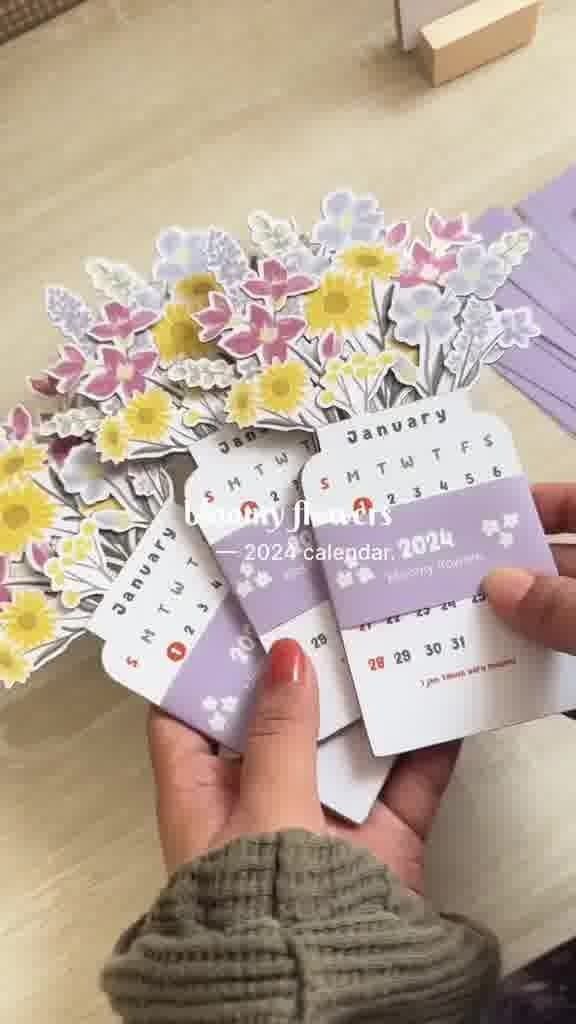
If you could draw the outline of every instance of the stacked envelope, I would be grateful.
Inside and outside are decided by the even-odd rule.
[[[532,382],[538,402],[553,389],[554,368],[561,365],[563,390],[554,397],[568,408],[571,352],[569,229],[537,222],[548,206],[535,198],[524,205],[541,235],[515,215],[492,211],[471,229],[465,215],[448,220],[431,209],[422,228],[388,218],[376,198],[341,189],[324,197],[319,218],[310,231],[260,210],[250,215],[247,247],[222,229],[167,228],[157,237],[151,276],[101,257],[85,263],[96,297],[92,303],[58,285],[46,288],[46,314],[61,336],[53,361],[30,382],[41,406],[36,418],[21,404],[4,421],[0,459],[0,682],[17,686],[87,632],[101,637],[103,668],[117,680],[233,751],[241,752],[256,681],[265,652],[279,636],[295,636],[313,660],[320,687],[319,782],[324,803],[355,822],[366,818],[397,753],[576,705],[576,685],[567,658],[545,656],[509,634],[493,617],[478,586],[487,570],[510,562],[546,572],[555,570],[510,433],[495,417],[471,411],[467,394],[486,365],[496,364],[513,382]],[[181,456],[187,458],[185,507],[174,498]]]

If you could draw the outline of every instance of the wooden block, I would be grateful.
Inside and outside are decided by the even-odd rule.
[[[477,0],[467,7],[430,23],[421,30],[418,52],[427,75],[434,87],[448,82],[531,42],[535,33],[542,0]]]

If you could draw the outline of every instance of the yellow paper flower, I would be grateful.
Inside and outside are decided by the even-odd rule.
[[[46,561],[44,567],[44,571],[50,579],[52,589],[57,590],[61,590],[65,584],[65,574],[61,559],[53,557]]]
[[[381,246],[371,245],[356,245],[342,252],[340,256],[340,261],[347,270],[358,275],[365,281],[369,283],[372,278],[383,280],[389,280],[398,276],[401,268],[401,261],[400,256],[396,251],[387,249]]]
[[[306,299],[305,306],[308,323],[312,332],[321,332],[332,330],[339,334],[355,331],[368,325],[372,317],[370,288],[368,284],[351,275],[329,272],[323,278],[318,289]]]
[[[28,660],[20,650],[8,641],[0,639],[0,681],[6,688],[10,689],[13,685],[25,683],[29,676],[31,671],[31,666]]]
[[[61,601],[64,607],[69,610],[74,610],[80,603],[81,598],[80,594],[72,590],[63,590],[61,594]]]
[[[148,391],[133,398],[126,407],[125,412],[126,420],[131,433],[134,438],[141,441],[159,442],[166,441],[169,430],[172,416],[172,409],[170,400],[167,394],[158,388]]]
[[[85,519],[81,524],[80,529],[80,535],[89,539],[93,539],[97,532],[97,527],[93,520],[89,519]]]
[[[298,361],[293,360],[283,363],[274,363],[262,372],[260,379],[260,402],[267,410],[281,414],[289,415],[296,412],[306,399],[309,381],[307,372],[303,364]]]
[[[31,443],[9,445],[7,449],[0,453],[0,488],[2,488],[23,482],[28,475],[40,469],[45,461],[45,453],[42,448]]]
[[[205,358],[212,359],[221,358],[222,354],[215,344],[211,342],[202,342],[199,337],[200,326],[192,319],[187,305],[180,303],[166,305],[163,319],[152,329],[158,350],[161,363],[165,365],[185,358],[196,359]]]
[[[257,421],[258,415],[258,388],[252,381],[238,381],[231,386],[226,403],[227,420],[234,423],[240,427],[249,427]]]
[[[336,397],[333,391],[328,388],[324,390],[319,394],[318,401],[319,406],[323,408],[329,408],[333,406],[336,401]]]
[[[44,539],[45,532],[52,526],[56,517],[56,506],[44,492],[39,489],[31,480],[20,486],[11,488],[0,493],[0,554],[19,555],[28,543]]]
[[[209,296],[211,292],[218,292],[223,291],[214,274],[207,272],[194,274],[178,282],[176,289],[176,299],[187,307],[189,313],[194,313],[209,307]]]
[[[101,456],[103,461],[109,461],[115,464],[123,462],[127,458],[129,442],[131,435],[130,427],[121,413],[116,415],[106,418],[99,427],[96,437],[96,449]]]
[[[0,623],[4,628],[5,634],[13,643],[24,651],[28,651],[54,639],[56,624],[56,616],[54,610],[43,593],[36,590],[18,592],[12,602],[4,607],[0,615]]]

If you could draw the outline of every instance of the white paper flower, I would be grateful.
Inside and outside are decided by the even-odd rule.
[[[414,346],[422,346],[428,337],[433,342],[446,343],[455,331],[455,318],[460,310],[460,304],[455,297],[429,285],[421,285],[410,288],[396,288],[389,315],[396,324],[394,333],[398,340]]]
[[[205,357],[197,360],[187,359],[179,361],[171,365],[167,374],[170,381],[178,383],[183,382],[189,388],[199,387],[204,390],[210,390],[214,388],[225,389],[231,384],[235,376],[234,366],[223,359],[210,360]]]
[[[83,502],[89,505],[105,500],[110,495],[110,488],[109,483],[105,476],[106,469],[100,461],[95,447],[91,444],[82,444],[71,449],[59,471],[60,478],[66,490],[73,494],[78,494]]]
[[[479,244],[463,247],[457,254],[458,267],[446,276],[446,286],[454,291],[455,295],[464,296],[475,295],[482,299],[490,299],[507,279],[507,267],[501,258],[488,252],[485,246]]]
[[[97,428],[102,418],[100,412],[94,407],[86,406],[55,413],[52,417],[41,422],[39,429],[39,433],[44,436],[51,436],[55,435],[62,438],[71,437],[81,437],[87,433],[93,433]]]
[[[282,254],[295,247],[298,243],[298,233],[293,222],[274,218],[265,211],[254,211],[248,218],[251,237],[254,244],[262,254],[268,256]]]
[[[327,194],[322,201],[323,220],[316,224],[313,230],[313,240],[324,245],[330,250],[337,251],[354,242],[369,242],[377,238],[379,233],[384,226],[384,215],[376,198],[370,195],[359,196],[347,190],[343,190]]]
[[[500,318],[494,302],[482,300],[472,296],[462,309],[462,320],[469,335],[474,337],[481,341],[487,341],[494,337],[500,324]]]
[[[235,696],[228,696],[221,699],[220,703],[222,710],[228,713],[232,713],[236,712],[238,705],[238,698]]]
[[[255,589],[249,579],[243,579],[238,582],[237,587],[237,592],[240,597],[245,598]]]
[[[218,711],[217,711],[209,718],[208,723],[213,732],[221,732],[225,729],[227,724],[227,720],[225,716]]]
[[[202,702],[203,709],[209,712],[216,711],[218,707],[218,703],[217,699],[212,696],[207,696]]]
[[[533,318],[532,308],[523,307],[515,310],[505,309],[500,315],[502,332],[498,340],[499,345],[504,349],[513,347],[528,348],[532,339],[540,334],[540,330]]]

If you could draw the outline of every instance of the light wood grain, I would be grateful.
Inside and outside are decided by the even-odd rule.
[[[56,340],[42,316],[42,287],[49,281],[84,290],[83,257],[105,255],[148,269],[157,228],[175,222],[201,225],[211,220],[242,233],[247,211],[257,205],[311,222],[321,193],[342,183],[379,194],[391,215],[415,214],[431,202],[445,213],[511,203],[559,173],[574,158],[576,123],[567,110],[576,85],[574,0],[547,0],[535,45],[436,92],[428,88],[414,62],[394,49],[392,4],[381,0],[276,2],[221,0],[210,3],[91,0],[67,15],[0,49],[0,134],[3,318],[0,399],[4,407],[22,396],[23,378],[51,355]],[[144,739],[144,707],[102,676],[93,645],[87,645],[54,667],[27,692],[3,700],[0,715],[0,1018],[16,1024],[111,1021],[111,1015],[96,990],[97,968],[118,931],[149,902],[161,880]],[[499,931],[509,967],[576,933],[576,724],[556,719],[469,742],[434,836],[430,859],[431,894],[447,906],[472,913]],[[501,380],[490,374],[480,389],[478,402],[504,415],[515,431],[531,478],[560,479],[574,475],[576,443]]]

